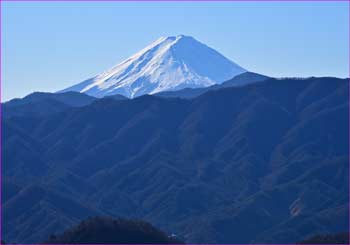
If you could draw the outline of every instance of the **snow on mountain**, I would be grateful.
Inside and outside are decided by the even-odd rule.
[[[192,88],[205,87],[221,83],[239,74],[246,72],[246,70],[228,59],[213,49],[203,44],[189,36],[180,35],[178,36],[162,37],[121,63],[106,71],[94,77],[59,92],[76,91],[88,94],[97,97],[102,97],[117,94],[121,94],[130,98],[146,94],[152,94],[164,91],[178,90],[185,88]]]

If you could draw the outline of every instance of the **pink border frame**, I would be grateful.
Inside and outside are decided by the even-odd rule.
[[[0,2],[350,2],[350,0],[0,0]]]
[[[1,30],[2,24],[2,2],[348,2],[348,22],[349,26],[348,33],[349,50],[348,57],[348,70],[349,74],[348,78],[350,78],[350,0],[0,0],[0,242],[2,239],[2,131],[2,91],[2,48],[2,34]],[[350,196],[350,167],[349,169],[349,198]],[[254,244],[257,245],[284,245],[282,244]],[[349,126],[349,153],[350,151],[350,124]],[[16,244],[19,245],[37,245],[35,244]],[[350,107],[348,117],[350,123]],[[350,212],[349,214],[348,220],[350,225]],[[97,245],[95,244],[81,244],[84,245]],[[97,244],[100,245],[112,245],[110,244]],[[214,245],[212,244],[200,244],[203,245]],[[245,244],[233,244],[236,245],[247,245]],[[350,85],[349,87],[349,97],[350,95]],[[349,241],[350,239],[350,229],[349,232]],[[349,210],[350,208],[350,199],[349,201]],[[228,244],[219,244],[222,245],[230,245]],[[60,244],[63,245],[70,245],[68,244]],[[194,244],[187,244],[190,245],[196,245]],[[349,104],[350,102],[350,96],[349,98]],[[350,159],[349,164],[350,166]]]

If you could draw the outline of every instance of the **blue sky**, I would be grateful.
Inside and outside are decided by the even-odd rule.
[[[56,91],[95,75],[127,58],[161,36],[171,36],[181,34],[190,35],[218,51],[248,70],[272,76],[328,76],[347,77],[349,73],[349,18],[347,2],[199,2],[145,2],[2,2],[2,99],[7,100],[11,98],[24,96],[32,91]]]

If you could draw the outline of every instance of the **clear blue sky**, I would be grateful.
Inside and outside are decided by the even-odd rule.
[[[56,91],[95,75],[120,62],[161,36],[184,34],[189,35],[214,48],[238,64],[251,71],[273,76],[328,76],[347,77],[349,73],[349,37],[348,2],[342,2],[245,2],[161,2],[150,2],[144,3],[132,2],[2,2],[2,90],[3,100],[23,96],[34,91]]]

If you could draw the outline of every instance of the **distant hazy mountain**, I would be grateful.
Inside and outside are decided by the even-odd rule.
[[[21,99],[13,99],[9,101],[4,103],[4,105],[13,106],[20,106],[26,104],[38,102],[42,102],[44,100],[48,99],[55,100],[64,104],[68,106],[78,107],[87,105],[94,101],[97,98],[88,95],[75,92],[56,93],[40,92],[35,92],[28,95]]]
[[[56,113],[61,112],[73,107],[82,107],[88,105],[98,99],[92,96],[87,95],[83,93],[75,92],[49,93],[45,92],[36,92],[24,97],[20,99],[16,98],[2,104],[2,109],[4,112],[4,116],[7,117],[19,116],[27,114],[27,115],[31,112],[33,116],[42,116]],[[106,99],[121,100],[127,100],[128,98],[124,96],[116,94],[118,95],[106,96]]]
[[[13,99],[9,101],[2,104],[2,108],[4,112],[4,116],[17,116],[31,112],[33,113],[33,116],[43,115],[55,113],[63,111],[71,107],[80,107],[85,106],[91,103],[96,100],[96,98],[88,95],[76,92],[53,93],[35,92],[24,97],[20,99]]]
[[[121,219],[122,218],[114,219],[107,217],[94,217],[83,221],[79,224],[67,230],[63,233],[58,235],[51,235],[49,239],[44,244],[179,244],[184,243],[171,236],[170,236],[154,227],[150,224],[142,221]]]
[[[188,243],[295,243],[316,234],[333,234],[349,230],[349,79],[325,78],[300,79],[271,79],[239,87],[231,87],[209,91],[192,99],[166,98],[147,95],[130,100],[98,99],[83,107],[68,106],[57,113],[35,115],[35,110],[23,108],[21,114],[3,117],[2,161],[3,181],[3,239],[9,243],[36,243],[45,240],[51,234],[61,232],[89,216],[104,215],[144,220]],[[42,107],[47,105],[43,100]]]
[[[213,49],[203,44],[189,36],[180,35],[178,36],[162,37],[126,60],[112,68],[94,77],[63,90],[63,92],[68,91],[75,91],[85,93],[97,97],[102,97],[110,95],[119,94],[132,98],[141,95],[158,93],[162,91],[177,90],[185,88],[192,88],[205,87],[221,83],[233,77],[247,71],[242,68]]]

